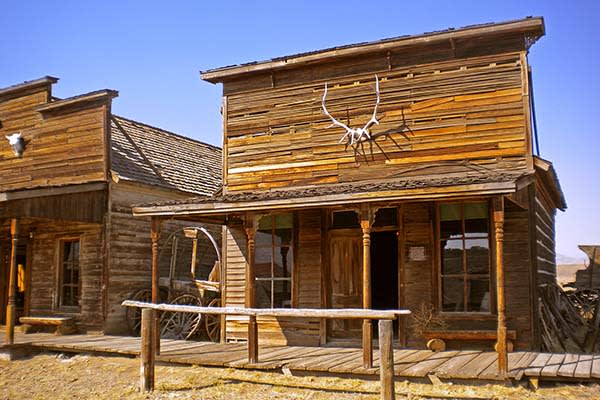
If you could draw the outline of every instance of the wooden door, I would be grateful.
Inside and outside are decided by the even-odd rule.
[[[0,324],[5,324],[5,318],[8,295],[9,265],[10,261],[10,239],[7,237],[1,237],[0,240]]]
[[[332,231],[330,238],[330,252],[331,308],[362,308],[362,239],[359,231],[353,230],[351,231]],[[362,320],[331,320],[329,332],[329,336],[333,338],[342,338],[361,337]]]

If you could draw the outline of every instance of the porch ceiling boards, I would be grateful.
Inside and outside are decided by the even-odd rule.
[[[375,180],[329,185],[318,185],[285,189],[275,189],[263,191],[241,192],[230,192],[225,194],[134,206],[133,210],[135,215],[221,215],[234,212],[253,211],[344,205],[369,202],[380,202],[452,198],[468,196],[508,194],[515,192],[530,182],[528,178],[532,176],[525,168],[506,170],[475,170],[468,173],[437,175],[414,176],[383,180]]]
[[[173,363],[225,367],[276,370],[286,367],[292,371],[307,373],[325,373],[362,376],[378,374],[379,359],[375,357],[373,368],[366,369],[362,367],[362,350],[357,348],[283,346],[261,346],[259,363],[248,364],[245,343],[227,344],[162,339],[161,344],[161,354],[157,360]],[[500,379],[497,374],[497,353],[473,350],[436,352],[412,349],[394,349],[394,376],[401,378],[413,379],[424,378],[432,374],[444,380],[455,381],[492,381]],[[509,353],[509,378],[517,381],[523,378],[533,378],[557,381],[600,381],[600,355],[584,354],[558,354],[527,352]],[[16,332],[16,343],[28,343],[33,349],[50,351],[85,352],[138,356],[141,347],[140,338],[97,335],[75,335],[57,336],[46,333],[24,334]]]

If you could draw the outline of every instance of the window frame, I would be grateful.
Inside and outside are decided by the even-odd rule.
[[[436,258],[435,262],[436,266],[435,271],[435,307],[438,313],[445,317],[470,318],[494,318],[497,313],[496,299],[495,270],[495,232],[493,226],[493,218],[491,200],[487,198],[452,200],[435,203],[435,229],[434,242]],[[490,296],[489,303],[489,311],[468,311],[464,309],[466,307],[465,296],[468,296],[466,282],[470,276],[476,276],[482,274],[468,274],[465,269],[466,267],[466,253],[464,250],[464,243],[466,239],[465,230],[464,205],[474,203],[487,203],[488,232],[487,237],[488,241],[489,289]],[[443,263],[441,247],[441,205],[457,204],[461,206],[461,217],[463,249],[462,260],[463,274],[463,311],[443,311],[443,276],[442,271]],[[478,237],[472,239],[483,239]]]
[[[274,288],[275,282],[288,282],[289,286],[289,299],[286,299],[290,306],[283,308],[294,308],[296,305],[295,297],[296,291],[295,267],[296,259],[296,251],[297,247],[296,238],[297,221],[296,214],[292,212],[283,212],[281,213],[272,213],[261,215],[256,219],[256,235],[259,235],[259,228],[261,219],[267,217],[272,218],[271,229],[270,231],[271,241],[270,247],[271,251],[271,265],[269,277],[256,276],[256,270],[254,280],[256,285],[260,282],[271,282],[271,289],[270,308],[273,308],[275,298],[274,297],[275,292]],[[289,215],[292,220],[291,235],[289,245],[289,251],[290,273],[288,277],[279,277],[275,276],[275,270],[276,250],[284,247],[275,243],[276,217],[285,215]],[[257,239],[255,242],[255,264],[256,262],[256,253],[259,248],[269,248],[269,246],[260,246]],[[257,305],[257,292],[255,289],[255,297],[254,302],[257,308],[262,308]]]
[[[57,263],[57,282],[56,286],[57,290],[56,303],[56,309],[66,312],[79,312],[81,308],[82,289],[81,248],[81,238],[77,236],[67,237],[58,240]],[[77,305],[67,305],[63,304],[64,299],[63,290],[65,285],[63,281],[65,266],[64,256],[65,252],[65,244],[70,243],[74,243],[78,243],[79,248],[77,261],[78,279],[76,285],[73,283],[69,283],[70,286],[77,287],[78,294],[77,299]]]

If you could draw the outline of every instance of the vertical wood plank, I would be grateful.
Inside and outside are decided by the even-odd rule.
[[[361,210],[361,226],[363,237],[363,252],[362,299],[363,309],[370,309],[372,305],[371,302],[371,279],[370,236],[372,219],[371,216],[371,210],[368,205]],[[372,320],[363,319],[362,334],[363,360],[363,368],[371,368],[373,364],[372,325]]]
[[[380,362],[380,370],[381,400],[395,400],[394,379],[394,368],[393,345],[393,320],[379,320],[379,340]]]
[[[253,315],[249,317],[248,326],[248,362],[253,364],[258,362],[258,326],[256,317],[257,316]]]
[[[255,286],[256,282],[255,277],[255,244],[256,228],[254,224],[254,219],[252,215],[248,215],[245,224],[245,230],[247,238],[247,252],[246,285],[245,301],[246,307],[251,308],[255,306]]]
[[[161,225],[161,221],[159,218],[153,217],[151,223],[151,231],[152,271],[152,302],[156,304],[160,303],[159,290],[159,280],[160,276],[159,263],[159,254],[158,243]],[[153,314],[154,319],[153,323],[155,332],[154,334],[156,339],[154,343],[156,354],[160,354],[160,322],[157,317],[157,313]]]
[[[8,300],[6,314],[6,324],[5,343],[11,345],[14,343],[14,330],[16,319],[16,295],[17,273],[17,249],[19,230],[19,223],[17,219],[13,218],[10,223],[11,243],[11,253],[9,275]]]
[[[505,312],[504,274],[503,257],[504,225],[504,204],[503,197],[497,197],[493,199],[493,216],[495,232],[495,248],[496,270],[497,311],[498,318],[496,350],[498,354],[498,371],[500,376],[506,377],[508,368],[507,339]]]
[[[156,312],[152,309],[142,309],[141,314],[141,354],[140,383],[140,392],[152,392],[154,389],[155,374],[154,376],[155,353],[154,349],[155,333],[154,324]]]

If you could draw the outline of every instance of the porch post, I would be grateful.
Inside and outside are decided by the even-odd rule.
[[[152,287],[152,302],[156,304],[160,303],[159,288],[159,278],[160,274],[159,267],[159,254],[158,243],[162,221],[156,217],[152,217],[151,223],[152,261],[152,279],[151,283]],[[158,312],[151,314],[154,318],[153,327],[154,325],[152,345],[154,345],[156,355],[160,354],[160,320],[158,316]]]
[[[17,274],[17,249],[19,229],[19,223],[17,219],[13,218],[10,223],[11,243],[11,254],[9,276],[8,299],[6,314],[6,324],[5,343],[11,345],[14,343],[14,330],[16,319],[16,296]]]
[[[371,269],[370,248],[371,216],[370,208],[367,206],[361,210],[361,226],[363,237],[363,262],[362,297],[363,309],[369,309],[372,307],[371,298]],[[372,328],[372,321],[368,319],[363,320],[362,335],[363,359],[363,364],[364,368],[371,368],[373,364]]]
[[[505,315],[504,268],[503,263],[504,209],[504,204],[503,197],[497,197],[493,199],[493,219],[495,231],[495,250],[496,272],[497,311],[498,318],[497,329],[497,337],[496,350],[498,354],[498,371],[501,376],[506,376],[508,364],[507,345],[507,333]]]
[[[255,244],[256,228],[254,224],[254,219],[252,215],[246,217],[245,229],[247,237],[247,258],[246,283],[245,304],[247,308],[253,308],[255,304]],[[248,323],[248,363],[258,363],[258,327],[256,317],[255,315],[250,315]]]

